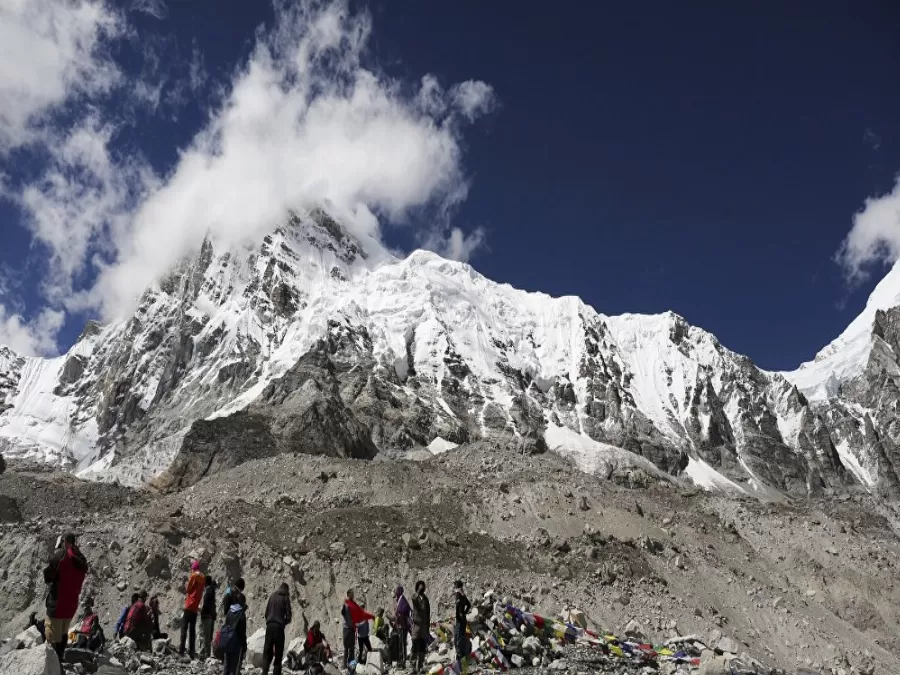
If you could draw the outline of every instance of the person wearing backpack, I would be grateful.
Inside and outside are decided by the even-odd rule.
[[[75,533],[66,533],[51,556],[43,572],[45,583],[49,586],[45,604],[47,612],[45,623],[46,640],[55,650],[61,663],[67,645],[69,628],[78,608],[78,602],[83,583],[88,571],[88,565],[85,557],[76,544]]]
[[[114,628],[114,636],[116,639],[120,639],[125,636],[125,626],[128,614],[132,606],[138,601],[140,597],[138,593],[132,593],[130,604],[124,607]]]
[[[200,572],[200,564],[199,560],[193,560],[191,567],[191,573],[185,586],[185,600],[182,618],[181,633],[179,656],[184,656],[186,644],[189,635],[189,655],[191,660],[196,659],[196,624],[204,590],[205,582],[205,575]]]
[[[243,578],[239,578],[226,588],[223,598],[223,615],[227,615],[230,607],[234,604],[239,604],[243,605],[246,611],[246,600],[243,591],[245,587],[245,582]]]
[[[201,625],[201,643],[200,654],[202,658],[209,658],[212,650],[212,643],[217,612],[216,606],[215,591],[217,587],[216,583],[212,577],[208,575],[205,578],[205,584],[200,613]]]
[[[263,675],[268,675],[270,667],[274,657],[274,664],[273,675],[281,675],[285,641],[285,629],[292,619],[292,613],[288,587],[287,583],[282,583],[277,591],[270,596],[265,613],[266,629],[263,653],[263,662],[262,671]]]
[[[330,648],[321,631],[320,622],[316,619],[309,630],[304,645],[304,652],[308,655],[309,665],[325,663],[330,659]]]
[[[219,649],[223,652],[224,662],[224,675],[238,675],[243,654],[246,650],[247,645],[246,626],[246,616],[245,607],[239,603],[235,603],[229,609],[226,615],[224,624],[219,633]]]
[[[96,653],[102,650],[105,640],[100,622],[99,616],[95,613],[91,604],[86,604],[85,606],[83,618],[76,632],[77,635],[75,644],[76,648],[87,649]]]
[[[146,603],[148,595],[147,591],[142,591],[138,599],[130,609],[125,624],[124,634],[134,641],[138,650],[143,651],[150,651],[152,647],[152,617],[149,609]]]

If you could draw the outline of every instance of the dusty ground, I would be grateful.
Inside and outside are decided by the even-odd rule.
[[[309,620],[322,619],[328,638],[338,643],[337,617],[344,590],[353,586],[371,609],[387,605],[395,583],[411,587],[417,578],[428,582],[434,615],[450,615],[452,579],[464,578],[472,595],[489,587],[544,614],[559,613],[566,605],[582,608],[598,627],[617,632],[634,618],[656,642],[678,633],[732,637],[751,655],[768,664],[794,671],[900,673],[900,597],[896,516],[879,510],[867,495],[778,504],[726,498],[660,484],[634,489],[580,474],[554,455],[530,457],[465,447],[426,461],[377,460],[372,462],[293,456],[254,461],[211,477],[180,493],[159,495],[91,483],[21,465],[12,465],[0,479],[0,519],[13,521],[0,525],[0,621],[4,637],[21,630],[30,611],[42,612],[44,588],[40,573],[53,539],[68,528],[77,531],[92,568],[84,593],[94,595],[108,633],[131,592],[142,587],[161,595],[163,611],[175,620],[191,554],[203,557],[215,578],[243,575],[247,579],[252,631],[261,626],[266,596],[285,579]],[[298,613],[288,638],[299,634],[303,626]],[[402,541],[405,532],[421,543],[412,549]]]

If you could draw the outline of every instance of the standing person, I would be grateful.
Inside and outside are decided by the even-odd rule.
[[[200,654],[203,659],[209,658],[212,652],[212,644],[217,613],[215,595],[217,584],[211,576],[207,575],[205,578],[205,584],[200,614],[201,622],[201,645]]]
[[[137,600],[129,611],[125,624],[125,635],[133,640],[140,651],[150,651],[152,648],[152,637],[153,623],[150,611],[147,605],[147,599],[148,595],[147,591],[141,591]]]
[[[205,582],[205,575],[200,572],[200,563],[197,559],[191,563],[191,573],[185,586],[185,600],[181,626],[181,635],[179,651],[179,656],[184,656],[186,644],[189,635],[189,655],[191,660],[196,659],[196,624],[204,590]]]
[[[454,649],[461,669],[463,665],[462,660],[469,655],[468,640],[466,635],[467,629],[467,616],[472,606],[464,592],[462,580],[454,581],[455,601]]]
[[[369,637],[369,623],[368,619],[357,624],[356,629],[358,648],[358,662],[364,662],[365,660],[366,654],[372,650],[372,648]],[[360,606],[364,611],[367,607],[362,602]]]
[[[422,580],[416,582],[415,591],[412,602],[413,613],[412,622],[412,641],[413,673],[417,674],[423,672],[427,647],[430,636],[430,601],[425,593],[426,585]]]
[[[246,600],[243,592],[245,588],[245,582],[243,578],[238,578],[227,588],[223,597],[223,614],[227,614],[232,604],[241,604],[246,611],[247,607]]]
[[[399,665],[402,669],[406,667],[408,637],[410,628],[411,608],[404,594],[404,590],[402,586],[398,585],[394,594],[396,606],[395,607],[394,627],[397,632],[399,639]]]
[[[292,619],[292,613],[288,587],[287,583],[282,583],[277,591],[270,596],[265,613],[266,629],[263,653],[263,665],[262,669],[263,675],[268,675],[274,656],[274,664],[273,675],[281,675],[285,641],[285,629]]]
[[[245,582],[243,578],[237,578],[227,590],[223,598],[223,614],[228,615],[231,607],[237,604],[243,608],[244,616],[246,616],[247,606],[246,598],[244,594]],[[247,647],[246,640],[246,620],[245,622],[243,644],[237,660],[236,669],[231,675],[240,675],[241,670]]]
[[[88,565],[85,557],[76,545],[76,536],[72,533],[66,533],[62,539],[62,544],[53,552],[43,573],[45,581],[49,586],[46,602],[47,613],[45,623],[46,641],[53,646],[61,663],[68,639],[68,631],[78,607],[78,601],[84,580],[88,570]]]
[[[242,658],[247,647],[246,624],[246,617],[245,606],[239,602],[235,602],[228,610],[220,635],[221,645],[224,657],[224,675],[239,675]]]
[[[344,664],[348,672],[350,672],[350,664],[354,659],[356,636],[356,625],[360,622],[375,618],[363,609],[355,602],[353,589],[348,589],[345,601],[341,611],[343,622]]]
[[[131,608],[139,599],[139,593],[132,593],[130,604],[124,607],[114,628],[114,636],[116,639],[120,639],[125,636],[125,626],[128,615]]]
[[[169,634],[161,632],[160,625],[161,610],[160,610],[158,597],[154,595],[149,599],[149,607],[152,623],[152,635],[153,639],[166,639]]]
[[[387,643],[388,639],[388,625],[384,616],[384,608],[379,608],[376,610],[373,629],[376,636],[378,638],[383,642]]]

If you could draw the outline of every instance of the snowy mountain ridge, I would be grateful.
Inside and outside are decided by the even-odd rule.
[[[900,265],[895,264],[872,292],[863,311],[851,322],[841,335],[821,350],[812,361],[803,363],[796,371],[781,373],[796,385],[810,399],[823,400],[838,394],[841,383],[860,375],[865,368],[873,345],[872,332],[878,311],[886,311],[900,306]]]
[[[105,326],[90,324],[72,350],[56,359],[22,358],[0,347],[0,447],[6,455],[63,463],[88,477],[168,487],[189,484],[205,474],[261,454],[296,452],[364,457],[428,447],[440,452],[464,442],[500,444],[531,452],[553,450],[571,458],[579,468],[618,480],[687,479],[707,488],[768,496],[862,488],[893,494],[898,488],[898,354],[900,275],[896,268],[879,287],[861,319],[817,361],[815,378],[807,363],[794,373],[767,373],[675,314],[604,316],[574,297],[554,298],[490,281],[468,266],[419,250],[402,260],[356,240],[323,210],[294,215],[253,247],[229,251],[207,240],[199,253],[145,292],[133,317]],[[819,381],[829,359],[844,359],[853,349],[854,369],[833,369],[838,385]],[[858,345],[870,341],[864,359]]]

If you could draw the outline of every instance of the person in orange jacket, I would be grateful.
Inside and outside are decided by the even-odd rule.
[[[186,595],[182,619],[179,655],[184,656],[186,643],[189,633],[189,655],[192,660],[196,658],[196,624],[205,586],[205,575],[200,572],[200,561],[194,560],[191,566],[191,573],[185,587]]]

